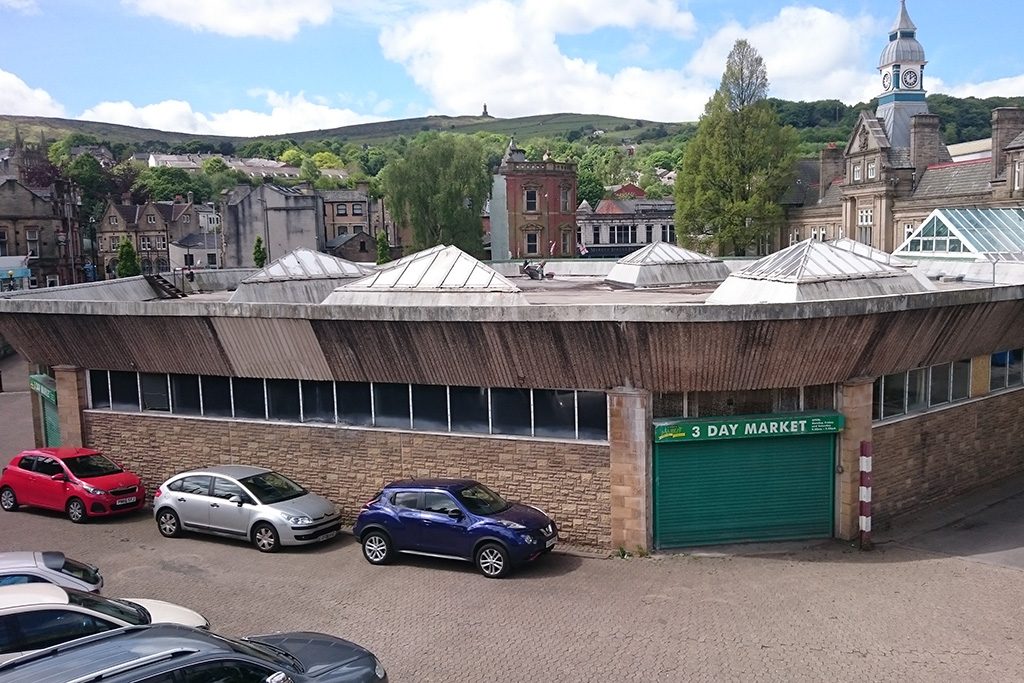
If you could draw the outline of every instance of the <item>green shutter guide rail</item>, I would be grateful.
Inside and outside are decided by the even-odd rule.
[[[846,421],[841,413],[831,412],[809,413],[798,413],[675,420],[655,420],[654,425],[655,443],[672,443],[717,440],[750,438],[783,437],[841,432]]]
[[[50,401],[56,403],[57,399],[57,392],[55,380],[47,375],[29,375],[29,384],[31,389]]]

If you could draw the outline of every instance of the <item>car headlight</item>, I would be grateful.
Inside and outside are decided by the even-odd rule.
[[[301,515],[296,516],[285,513],[281,513],[281,517],[289,524],[294,526],[309,525],[313,524],[313,520],[309,516]]]
[[[520,524],[511,521],[505,520],[497,520],[498,524],[506,528],[514,530],[523,530],[527,528]]]
[[[375,675],[378,679],[382,680],[386,678],[386,672],[380,661],[374,658],[374,671]]]
[[[526,533],[528,534],[521,534],[521,538],[528,544],[537,544],[537,541],[533,535]]]
[[[91,495],[102,496],[108,493],[104,490],[100,489],[83,482],[81,485],[83,489]]]

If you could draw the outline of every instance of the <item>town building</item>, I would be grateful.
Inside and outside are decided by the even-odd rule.
[[[108,202],[100,221],[95,227],[97,267],[108,278],[116,277],[119,244],[126,238],[131,242],[136,251],[143,274],[162,273],[188,266],[217,267],[217,255],[215,229],[220,220],[213,206],[194,203],[192,193],[184,197],[178,197],[172,201],[150,201],[143,204],[130,203],[130,197],[127,193],[120,203]]]
[[[676,243],[674,218],[675,208],[673,200],[623,199],[602,199],[594,209],[584,200],[576,210],[577,242],[583,246],[579,252],[589,258],[620,258],[635,251],[640,247],[657,242]]]
[[[85,263],[82,257],[78,229],[78,199],[71,184],[59,180],[44,189],[30,189],[15,178],[0,179],[0,257],[26,256],[29,273],[27,279],[29,287],[48,287],[83,281]]]
[[[325,243],[323,198],[309,186],[286,187],[270,184],[263,184],[255,187],[240,185],[223,193],[219,204],[222,234],[223,268],[254,267],[253,254],[256,238],[261,237],[269,262],[299,248],[323,250]]]

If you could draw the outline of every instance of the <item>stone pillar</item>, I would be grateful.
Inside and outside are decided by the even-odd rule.
[[[83,446],[83,427],[82,412],[88,405],[87,390],[85,370],[72,366],[61,365],[52,367],[57,387],[57,404],[61,438],[62,446]]]
[[[860,445],[862,441],[872,441],[872,416],[873,382],[869,380],[847,382],[840,387],[839,398],[839,410],[843,413],[845,420],[844,430],[839,434],[839,469],[836,494],[838,509],[836,532],[838,538],[846,540],[854,540],[858,538],[859,528],[859,488],[860,484],[859,469]]]
[[[972,358],[971,371],[971,378],[970,397],[982,396],[989,393],[991,389],[991,354]]]
[[[608,392],[609,411],[611,534],[613,548],[622,547],[632,552],[638,549],[649,551],[651,542],[651,499],[650,492],[651,476],[653,403],[651,393],[645,390],[618,388]]]
[[[41,448],[45,446],[45,435],[42,415],[41,398],[35,391],[30,391],[30,397],[32,414],[34,441],[35,448]]]

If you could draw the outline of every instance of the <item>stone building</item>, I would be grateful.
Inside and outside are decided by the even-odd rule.
[[[83,267],[78,230],[78,203],[70,184],[58,182],[46,189],[38,190],[30,189],[14,178],[0,179],[0,256],[27,256],[30,270],[29,286],[54,286],[78,282],[83,279]]]
[[[881,89],[876,112],[862,112],[844,149],[832,145],[822,151],[816,170],[802,161],[795,190],[787,199],[787,219],[775,246],[782,247],[810,238],[821,239],[851,238],[890,253],[898,247],[935,208],[963,206],[1021,206],[1024,146],[1024,111],[1010,107],[993,110],[990,152],[957,155],[962,160],[954,161],[941,136],[939,117],[928,112],[925,87],[925,53],[903,0],[878,64]]]
[[[180,242],[191,235],[205,233],[204,227],[215,221],[213,206],[194,203],[191,193],[185,198],[178,198],[173,201],[151,201],[141,205],[109,202],[96,228],[97,266],[106,278],[116,277],[118,244],[126,237],[131,241],[136,251],[143,274],[168,272],[172,267],[181,268],[187,265],[177,251],[172,261],[172,243]],[[182,252],[191,252],[191,246],[198,245],[198,240],[190,237],[188,250],[183,245]]]
[[[241,185],[223,193],[220,203],[221,225],[223,236],[222,249],[224,253],[223,268],[253,267],[253,253],[256,237],[262,238],[268,262],[274,260],[295,249],[304,248],[323,250],[325,242],[323,198],[311,188],[301,186],[291,187],[264,184],[256,187]]]
[[[587,201],[582,202],[576,212],[577,242],[583,246],[580,252],[590,258],[620,258],[645,246],[657,242],[676,243],[674,220],[675,205],[672,199],[657,200],[641,199],[603,199],[592,209]]]

